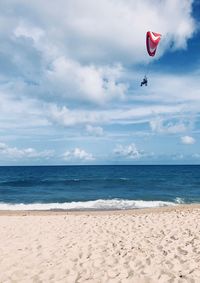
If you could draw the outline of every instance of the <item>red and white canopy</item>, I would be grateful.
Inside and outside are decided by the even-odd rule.
[[[148,31],[146,35],[146,43],[147,51],[150,56],[154,56],[156,52],[157,47],[161,38],[161,34],[149,31]]]

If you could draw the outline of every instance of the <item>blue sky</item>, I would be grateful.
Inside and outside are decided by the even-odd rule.
[[[200,89],[199,85],[200,69],[200,1],[178,0],[155,1],[151,0],[104,0],[96,2],[89,0],[30,1],[20,0],[2,1],[0,3],[0,117],[0,165],[89,164],[200,164],[200,158]],[[151,59],[146,52],[145,35],[148,30],[162,33],[162,38],[155,57]],[[149,86],[140,88],[140,83],[146,71],[148,74]]]

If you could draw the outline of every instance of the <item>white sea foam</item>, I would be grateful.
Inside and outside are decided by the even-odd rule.
[[[184,204],[185,202],[183,198],[177,197],[176,196],[175,201],[176,203],[180,204]]]
[[[45,203],[22,204],[24,203],[18,204],[17,204],[0,203],[0,210],[58,210],[98,210],[131,209],[148,208],[168,206],[173,206],[177,204],[173,202],[155,201],[132,200],[116,199],[107,200],[99,199],[100,200],[91,201],[77,202],[53,203],[49,203],[43,204]]]

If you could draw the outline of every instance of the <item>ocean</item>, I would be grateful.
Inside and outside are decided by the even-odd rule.
[[[0,166],[0,210],[51,210],[55,209],[75,210],[94,209],[98,210],[121,209],[127,209],[176,205],[182,203],[200,203],[200,166],[196,165],[145,165],[123,166],[117,165],[115,166],[4,166]]]

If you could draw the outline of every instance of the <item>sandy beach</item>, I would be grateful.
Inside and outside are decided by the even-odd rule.
[[[58,212],[41,211],[35,212],[28,211],[24,212],[4,211],[0,212],[0,233],[1,237],[0,246],[0,282],[67,282],[116,283],[121,282],[125,283],[160,282],[200,282],[200,205],[189,205],[166,208],[125,211],[68,212],[64,211]]]

